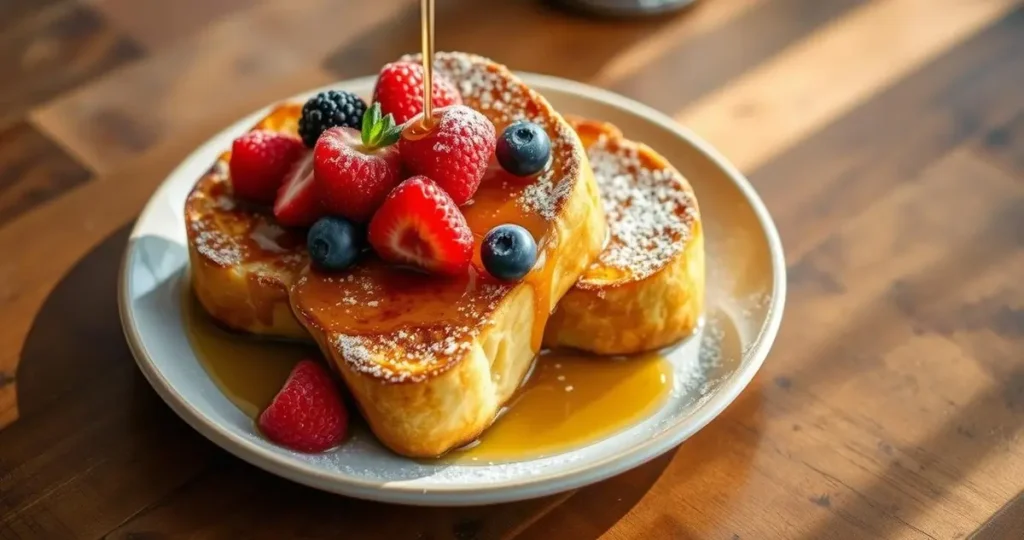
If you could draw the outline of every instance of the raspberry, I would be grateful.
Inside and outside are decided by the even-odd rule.
[[[294,450],[305,452],[322,452],[340,443],[347,430],[348,416],[337,387],[326,370],[313,360],[302,360],[294,367],[283,387],[259,417],[258,424],[263,433],[272,441]]]
[[[229,165],[229,169],[234,193],[237,197],[263,203],[272,202],[287,173],[302,154],[304,149],[299,139],[288,134],[264,130],[253,130],[241,136],[233,142]]]
[[[341,91],[329,90],[318,94],[304,104],[298,126],[298,132],[304,144],[310,148],[314,147],[321,134],[329,128],[341,126],[345,127],[358,128],[367,109],[366,103],[359,97],[347,91]]]
[[[461,205],[470,200],[476,191],[487,169],[489,161],[495,150],[496,138],[494,126],[484,115],[462,104],[434,110],[433,128],[423,137],[404,137],[399,144],[403,163],[411,172],[429,177],[450,195],[457,205]]]
[[[384,114],[393,114],[397,123],[402,124],[423,112],[423,66],[412,62],[396,62],[385,65],[380,72],[374,91],[373,101],[380,102]],[[451,81],[435,72],[433,77],[432,94],[432,105],[437,108],[463,103],[461,97],[455,86]]]

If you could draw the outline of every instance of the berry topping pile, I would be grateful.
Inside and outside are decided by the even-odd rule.
[[[325,451],[339,444],[344,437],[348,426],[348,415],[337,387],[326,370],[313,360],[302,360],[294,367],[283,387],[259,417],[258,424],[262,432],[271,440],[293,450],[312,453]]]
[[[367,109],[367,105],[361,98],[354,94],[346,91],[336,91],[333,90],[319,93],[304,104],[298,126],[299,135],[306,146],[312,148],[325,130],[335,127],[343,127],[358,128]]]
[[[423,112],[423,68],[421,64],[410,62],[387,63],[379,73],[373,96],[373,101],[379,102],[385,114],[392,114],[398,123],[404,123]],[[454,84],[446,78],[435,73],[432,82],[432,106],[438,108],[462,103],[462,99]]]
[[[479,186],[495,148],[495,129],[492,123],[481,113],[463,105],[455,105],[433,110],[432,126],[425,134],[402,138],[400,145],[403,162],[408,169],[414,173],[429,177],[445,190],[459,206],[469,201]]]
[[[402,61],[385,65],[379,74],[370,107],[357,94],[331,90],[314,95],[302,107],[297,134],[255,129],[234,141],[228,169],[235,196],[260,205],[273,204],[274,218],[285,227],[309,227],[305,237],[313,269],[334,273],[348,269],[371,248],[383,260],[437,274],[456,275],[467,272],[473,258],[475,238],[460,207],[470,205],[493,158],[510,174],[523,177],[542,173],[551,159],[551,141],[542,126],[522,119],[506,127],[499,136],[489,118],[464,104],[455,84],[438,74],[433,82],[431,118],[423,118],[423,67],[417,63]],[[537,261],[537,243],[527,230],[513,223],[496,227],[484,237],[479,257],[485,271],[501,281],[523,280]]]

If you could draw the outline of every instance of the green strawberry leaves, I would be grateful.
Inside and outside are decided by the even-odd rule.
[[[380,103],[375,101],[363,116],[361,130],[361,137],[363,145],[370,150],[380,149],[396,143],[401,136],[403,126],[395,124],[394,116],[390,113],[382,117]]]

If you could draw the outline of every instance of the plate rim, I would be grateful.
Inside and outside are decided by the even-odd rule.
[[[785,260],[780,236],[767,208],[747,178],[717,150],[693,132],[659,111],[634,100],[595,86],[558,77],[527,72],[515,73],[543,95],[545,89],[574,94],[639,116],[684,140],[722,170],[747,201],[764,232],[773,270],[772,293],[761,328],[753,338],[742,368],[733,375],[734,382],[712,396],[684,422],[675,423],[660,433],[626,450],[599,460],[577,464],[569,463],[553,471],[525,480],[507,480],[462,486],[443,486],[426,489],[399,483],[336,477],[316,467],[256,446],[209,419],[178,393],[160,371],[146,351],[132,312],[129,273],[137,252],[133,247],[141,224],[170,185],[168,180],[174,177],[226,131],[246,122],[253,123],[273,105],[264,106],[232,123],[208,138],[179,162],[153,192],[133,225],[118,272],[118,308],[123,332],[136,363],[149,383],[165,403],[186,423],[213,443],[242,460],[290,481],[337,494],[384,502],[430,506],[479,505],[535,498],[589,485],[633,469],[674,448],[702,429],[728,407],[744,391],[765,361],[781,326],[787,286]],[[296,99],[327,88],[368,85],[374,80],[372,75],[341,80],[279,100]]]

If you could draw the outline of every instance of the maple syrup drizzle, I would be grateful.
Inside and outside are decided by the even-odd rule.
[[[614,359],[593,357],[562,351],[544,351],[539,356],[531,376],[508,404],[494,424],[476,441],[444,456],[441,461],[483,465],[487,463],[537,458],[582,447],[630,427],[649,415],[664,402],[673,385],[672,365],[657,353]],[[194,350],[202,365],[223,394],[245,414],[254,420],[273,398],[296,363],[302,358],[320,358],[319,352],[311,346],[242,336],[220,328],[204,310],[189,288],[183,298],[186,330]]]
[[[429,128],[432,122],[432,96],[434,61],[434,0],[421,0],[421,34],[422,62],[424,71],[423,84],[423,115],[419,123],[425,128]]]
[[[321,353],[311,346],[242,336],[220,327],[204,309],[189,287],[184,296],[183,315],[186,331],[194,351],[213,381],[226,397],[248,416],[254,419],[266,408],[283,384],[294,365],[303,358],[319,358]]]
[[[553,227],[548,237],[538,253],[538,267],[525,278],[533,289],[535,302],[535,314],[531,331],[531,347],[533,351],[540,351],[543,340],[544,330],[552,311],[550,290],[553,284],[556,262],[547,260],[556,250],[559,241],[556,231]]]

